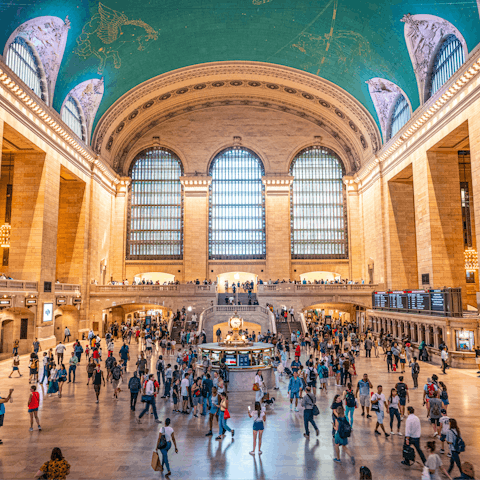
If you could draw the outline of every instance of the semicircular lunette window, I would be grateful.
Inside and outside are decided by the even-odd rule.
[[[180,160],[171,152],[158,148],[153,148],[140,153],[132,164],[130,175],[132,179],[129,200],[130,207],[129,212],[127,236],[127,259],[149,260],[158,259],[183,259],[183,207],[182,186],[180,180],[183,170]]]
[[[343,259],[348,258],[347,225],[345,187],[343,183],[344,167],[342,162],[334,152],[324,147],[310,147],[299,153],[291,164],[291,172],[294,177],[291,189],[291,255],[293,259],[332,258]]]
[[[46,102],[46,99],[42,92],[41,83],[41,78],[37,61],[33,53],[31,48],[23,38],[17,37],[9,46],[6,57],[6,65],[40,98]]]
[[[266,255],[265,216],[264,186],[262,180],[264,173],[264,167],[259,157],[251,151],[245,148],[232,148],[223,151],[215,157],[210,167],[211,182],[209,200],[209,259],[264,259]]]
[[[81,116],[79,107],[76,100],[70,95],[64,105],[62,111],[62,119],[65,123],[80,139],[85,140],[82,118]]]
[[[434,95],[458,69],[465,61],[463,48],[461,43],[455,35],[450,34],[444,40],[435,58],[432,72],[431,81],[430,96]]]
[[[411,116],[409,104],[403,95],[400,95],[394,106],[392,113],[390,125],[390,130],[388,138],[389,139],[395,136],[398,131],[407,123]]]

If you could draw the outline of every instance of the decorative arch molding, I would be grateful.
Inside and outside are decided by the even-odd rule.
[[[91,136],[94,120],[103,96],[104,90],[104,77],[100,79],[93,79],[85,81],[79,84],[70,91],[65,98],[60,111],[60,114],[69,96],[72,96],[77,101],[80,106],[86,132],[86,143],[89,144]]]
[[[172,117],[182,104],[182,108],[195,107],[201,100],[211,103],[221,97],[232,104],[240,99],[250,99],[290,109],[294,105],[300,116],[306,116],[306,110],[317,120],[330,119],[337,133],[343,131],[351,137],[349,149],[359,151],[358,160],[360,165],[365,158],[378,151],[381,147],[380,133],[374,119],[361,103],[335,84],[311,74],[287,67],[257,62],[242,62],[218,62],[182,68],[156,77],[134,88],[115,103],[100,120],[95,130],[92,143],[94,150],[105,158],[114,159],[123,149],[117,145],[123,144],[123,135],[135,129],[138,122],[156,121],[156,115],[161,117],[167,110]]]
[[[420,104],[425,103],[425,95],[426,85],[433,61],[433,58],[442,42],[447,36],[452,34],[456,36],[461,43],[464,50],[465,58],[468,56],[468,50],[466,42],[463,36],[455,26],[443,18],[432,15],[423,14],[417,15],[406,14],[401,20],[405,24],[404,33],[407,46],[416,77],[419,91]]]
[[[306,109],[302,109],[297,105],[284,102],[280,103],[274,99],[267,101],[261,98],[238,98],[234,100],[229,97],[221,99],[218,97],[204,98],[197,99],[197,103],[189,103],[173,106],[171,110],[164,110],[155,115],[148,116],[143,123],[138,122],[128,133],[118,137],[121,141],[111,152],[113,159],[113,167],[116,172],[125,172],[124,165],[131,157],[130,152],[141,139],[147,135],[150,130],[175,117],[204,109],[225,106],[247,106],[260,107],[291,114],[311,122],[320,127],[335,140],[342,151],[342,159],[348,160],[347,171],[354,173],[358,171],[365,157],[360,145],[353,141],[352,136],[348,129],[340,129],[338,123],[334,118],[330,120]],[[113,139],[108,142],[113,146]]]
[[[18,37],[24,38],[33,48],[38,55],[39,59],[39,64],[44,71],[47,88],[47,104],[52,106],[56,82],[59,70],[64,54],[70,23],[67,16],[65,21],[55,16],[44,16],[31,19],[17,27],[8,39],[4,49],[4,59],[11,43]]]
[[[377,113],[381,127],[383,137],[385,144],[389,139],[388,134],[393,108],[400,95],[404,97],[408,103],[410,108],[410,112],[412,115],[412,108],[411,103],[408,97],[402,89],[392,82],[382,78],[376,77],[366,81],[370,90],[369,91]]]

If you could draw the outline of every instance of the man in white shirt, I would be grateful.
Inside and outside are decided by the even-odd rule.
[[[426,457],[420,447],[421,428],[421,424],[419,418],[414,415],[414,409],[411,405],[407,409],[409,414],[406,421],[405,426],[405,443],[408,445],[414,446],[421,458],[424,465],[426,461]],[[405,460],[400,463],[407,465],[410,465]]]
[[[71,335],[71,333],[68,327],[65,327],[64,334],[64,342],[69,342],[69,339]]]
[[[377,435],[382,435],[378,430],[379,426],[384,431],[385,437],[389,437],[384,428],[383,422],[384,420],[384,406],[388,409],[388,402],[385,397],[385,396],[382,392],[383,388],[382,385],[378,385],[377,389],[377,393],[373,394],[371,398],[372,410],[376,412],[377,420],[376,425],[374,433]]]
[[[190,385],[189,377],[189,373],[185,373],[183,378],[181,382],[181,393],[183,402],[182,409],[182,413],[186,414],[187,412],[188,414],[188,403],[189,397],[188,388]]]
[[[445,347],[441,352],[442,368],[443,375],[444,374],[446,374],[446,371],[445,371],[448,366],[448,350],[446,346]]]
[[[294,309],[293,306],[292,306],[289,312],[290,314],[290,321],[293,322],[295,321],[294,313]]]
[[[66,349],[65,345],[61,342],[57,345],[56,349],[57,359],[58,366],[59,365],[62,363],[63,363],[63,358],[64,352]]]
[[[145,399],[145,408],[140,414],[137,420],[138,423],[142,423],[140,419],[141,419],[144,414],[148,412],[150,406],[151,404],[156,424],[161,422],[158,418],[156,407],[155,391],[154,378],[153,374],[149,374],[148,379],[146,383],[144,391]]]

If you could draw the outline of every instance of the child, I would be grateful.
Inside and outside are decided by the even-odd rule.
[[[173,389],[173,399],[174,407],[173,412],[180,412],[177,407],[180,394],[180,380],[178,379],[174,382]]]
[[[15,370],[16,371],[18,372],[20,378],[22,376],[19,369],[20,363],[20,358],[17,353],[17,355],[14,356],[12,366],[12,371],[9,376],[10,379]]]
[[[446,438],[447,433],[450,428],[449,423],[449,417],[447,416],[447,412],[444,408],[441,411],[442,416],[439,420],[441,428],[440,439],[442,443],[442,447],[440,451],[441,454],[444,454],[444,445]]]
[[[89,358],[89,354],[90,350],[89,345],[87,342],[85,353],[86,353],[87,360]]]

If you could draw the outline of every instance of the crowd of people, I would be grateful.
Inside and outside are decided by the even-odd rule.
[[[271,359],[264,360],[263,364],[271,363],[275,376],[275,389],[286,388],[292,414],[303,410],[304,436],[310,438],[312,428],[316,435],[331,435],[334,449],[334,463],[340,463],[342,450],[355,465],[354,448],[350,445],[356,414],[369,419],[376,415],[372,434],[387,438],[392,435],[404,436],[403,450],[398,452],[399,460],[406,466],[412,465],[416,452],[433,480],[441,469],[448,479],[456,467],[461,479],[474,478],[471,464],[460,460],[465,447],[459,423],[448,415],[448,386],[433,372],[423,387],[423,405],[411,405],[410,391],[418,388],[420,365],[414,349],[408,339],[398,340],[382,333],[376,338],[369,331],[359,333],[354,325],[334,325],[311,322],[306,332],[294,331],[286,339],[282,334],[243,332],[252,341],[273,343],[275,353]],[[34,341],[28,367],[29,371],[30,394],[27,403],[31,432],[35,425],[41,432],[39,388],[45,389],[48,396],[57,394],[60,399],[65,382],[76,382],[76,370],[85,364],[88,385],[92,384],[96,403],[100,401],[102,388],[111,383],[112,401],[116,402],[125,388],[129,390],[131,411],[136,413],[138,399],[143,407],[135,420],[140,424],[145,415],[152,414],[156,423],[165,423],[160,430],[156,446],[157,461],[155,468],[171,475],[168,453],[173,446],[178,450],[171,418],[160,420],[156,409],[161,400],[171,405],[171,415],[207,416],[206,436],[213,436],[217,427],[216,441],[222,441],[228,433],[233,438],[236,430],[230,425],[229,385],[229,371],[224,355],[215,366],[208,357],[198,358],[196,345],[206,340],[205,332],[181,331],[179,345],[170,337],[166,321],[160,317],[149,324],[113,323],[104,339],[90,331],[84,340],[77,340],[70,346],[62,342],[40,355],[38,341]],[[255,397],[245,413],[253,422],[253,449],[248,453],[261,455],[263,436],[272,403],[261,369],[256,372],[253,388]],[[385,363],[385,373],[397,374],[387,380],[390,385],[373,385],[368,372],[357,372],[357,361],[362,352],[366,358],[372,358]],[[36,475],[63,480],[71,468],[57,447]],[[314,419],[319,413],[318,402],[326,401],[332,388],[336,391],[330,406],[332,418],[332,432],[321,432]],[[422,431],[418,415],[424,406],[432,432]],[[5,417],[5,404],[12,400],[14,393],[12,388],[6,398],[0,398],[0,427]],[[17,344],[11,371],[21,376]],[[372,478],[370,468],[362,465],[359,478]],[[138,356],[131,358],[132,337],[138,348]],[[185,321],[186,310],[175,313],[176,321]],[[444,469],[440,454],[449,457],[449,469]],[[432,438],[424,445],[420,442],[427,434]],[[64,340],[68,340],[70,331],[65,331]]]

